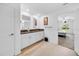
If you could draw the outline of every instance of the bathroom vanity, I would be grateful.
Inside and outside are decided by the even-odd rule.
[[[44,29],[30,29],[29,31],[27,30],[21,30],[21,49],[25,48],[41,40],[44,38]]]

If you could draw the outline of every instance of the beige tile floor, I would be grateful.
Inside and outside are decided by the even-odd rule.
[[[35,45],[27,49],[27,48],[23,50],[21,54],[18,55],[20,56],[76,56],[76,53],[72,50],[62,46],[58,45],[54,45],[54,44],[43,41],[39,43],[38,43]]]

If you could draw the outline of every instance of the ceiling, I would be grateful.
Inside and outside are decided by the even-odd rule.
[[[73,6],[78,6],[79,4],[75,4],[71,3],[73,4],[63,3],[24,3],[26,4],[22,4],[22,8],[24,11],[28,11],[26,10],[29,9],[29,13],[34,14],[40,14],[44,15],[52,13],[57,11],[60,10],[60,12],[63,8],[71,8],[69,9],[73,8],[74,10]],[[69,6],[70,6],[71,7],[69,7]]]
[[[61,4],[55,3],[25,3],[27,4],[22,4],[23,6],[23,8],[26,12],[26,8],[27,9],[31,10],[29,12],[33,14],[38,14],[36,13],[40,14],[38,13],[42,14],[46,14],[50,13],[60,7],[61,7]]]

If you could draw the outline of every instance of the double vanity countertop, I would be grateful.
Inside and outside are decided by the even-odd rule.
[[[26,30],[21,30],[20,33],[23,34],[34,33],[35,32],[44,31],[44,29],[29,29],[31,30],[24,29]]]

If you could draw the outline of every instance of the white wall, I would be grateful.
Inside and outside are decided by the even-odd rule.
[[[74,40],[75,38],[74,42],[74,46],[76,53],[78,53],[79,56],[79,10],[76,10],[75,15],[76,19],[75,17],[74,26]]]
[[[21,44],[20,31],[20,4],[16,4],[17,7],[15,7],[15,17],[14,15],[15,21],[15,40],[16,38],[15,43],[15,55],[19,54],[21,51]]]
[[[48,25],[44,27],[46,27],[45,30],[45,36],[48,37],[49,41],[49,43],[58,44],[58,34],[57,25],[58,27],[57,20],[57,16],[54,14],[50,14],[46,16],[48,16]]]

